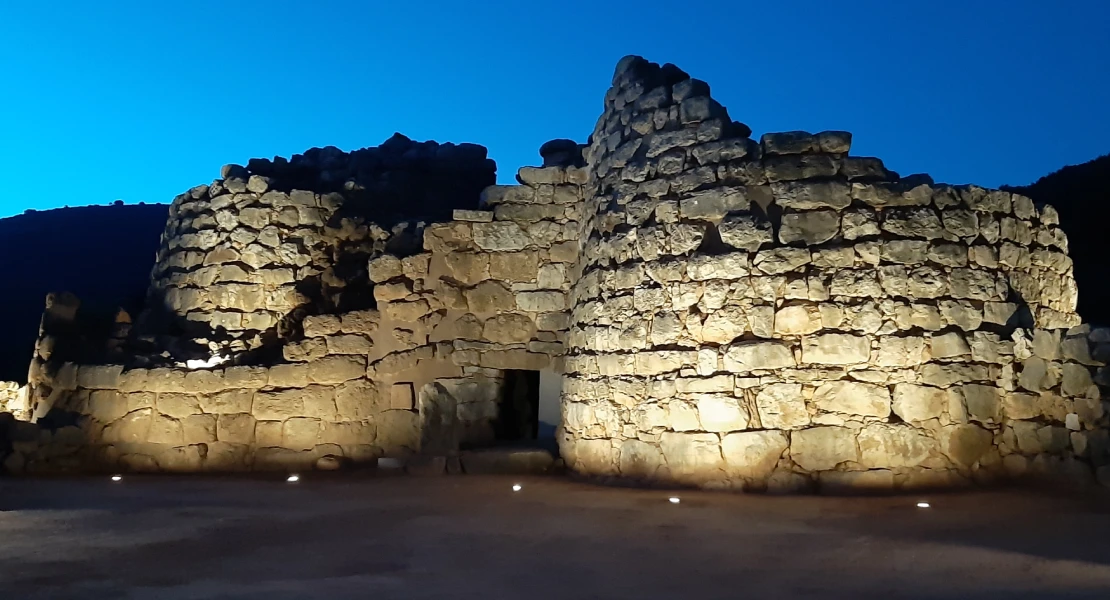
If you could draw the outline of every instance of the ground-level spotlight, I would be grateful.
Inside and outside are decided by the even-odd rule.
[[[922,509],[926,509],[931,507],[930,502],[926,502],[922,501],[924,502],[918,502],[915,506]]]
[[[118,482],[122,480],[122,476],[120,475],[115,475],[111,476],[111,481],[116,482]]]
[[[670,503],[675,504],[679,504],[681,501],[679,497],[671,497],[668,499]]]
[[[520,484],[515,484],[511,487],[514,492],[518,492],[522,490],[522,485]]]
[[[292,474],[287,477],[286,481],[290,483],[295,483],[299,481],[300,480],[299,475],[295,474]]]

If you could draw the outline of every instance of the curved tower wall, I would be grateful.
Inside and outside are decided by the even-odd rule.
[[[303,315],[373,307],[372,286],[366,272],[366,260],[387,250],[403,255],[420,252],[422,232],[418,219],[449,220],[452,208],[477,206],[481,190],[495,182],[495,166],[481,146],[413,142],[397,134],[381,146],[345,153],[331,147],[311,150],[290,160],[252,160],[246,168],[231,164],[223,169],[222,178],[178,196],[172,204],[153,272],[148,313],[140,323],[139,334],[161,339],[154,347],[160,351],[168,346],[176,358],[205,358],[214,353],[227,357],[273,344],[295,332]]]
[[[851,135],[843,132],[768,134],[758,143],[709,94],[709,86],[673,68],[627,58],[618,68],[588,150],[587,233],[567,344],[562,451],[572,469],[583,474],[716,487],[798,489],[813,485],[884,488],[954,484],[1041,469],[1091,472],[1081,461],[1106,454],[1106,423],[1098,387],[1092,383],[1086,331],[1075,312],[1077,291],[1055,211],[1008,192],[934,184],[925,176],[898,178],[874,158],[848,157]]]

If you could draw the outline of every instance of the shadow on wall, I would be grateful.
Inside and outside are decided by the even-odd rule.
[[[1069,246],[1068,253],[1074,264],[1074,275],[1080,292],[1078,310],[1084,321],[1100,325],[1110,325],[1110,279],[1106,278],[1107,268],[1105,262],[1107,243],[1105,237],[1106,224],[1110,221],[1110,153],[1079,165],[1068,166],[1041,178],[1031,185],[1019,187],[1001,186],[1006,190],[1028,196],[1038,203],[1049,203],[1057,209],[1063,230],[1068,234]]]
[[[28,365],[33,353],[46,295],[51,292],[72,291],[82,302],[83,312],[113,314],[119,306],[134,315],[142,308],[152,262],[167,215],[167,205],[89,206],[28,213],[0,220],[0,306],[6,322],[6,342],[0,345],[0,380],[26,381]]]

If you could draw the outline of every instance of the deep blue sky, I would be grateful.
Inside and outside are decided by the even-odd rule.
[[[990,185],[1026,183],[1053,170],[1110,152],[1110,4],[1108,0],[744,1],[531,2],[474,1],[456,2],[321,0],[126,2],[10,0],[0,4],[0,216],[59,206],[124,202],[168,202],[177,193],[218,176],[220,165],[257,156],[292,155],[313,146],[335,145],[346,150],[379,144],[396,130],[416,139],[482,143],[499,164],[499,179],[510,182],[517,167],[538,163],[538,145],[556,136],[584,140],[594,124],[615,63],[626,53],[675,64],[712,85],[714,96],[755,131],[846,129],[855,133],[853,154],[878,156],[899,173],[928,172],[939,181]]]

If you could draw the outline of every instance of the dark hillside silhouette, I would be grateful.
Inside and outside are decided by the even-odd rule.
[[[6,323],[5,341],[0,346],[0,380],[25,381],[47,293],[70,291],[82,301],[82,310],[112,312],[119,306],[135,315],[141,306],[168,211],[167,204],[141,205],[92,206],[29,212],[0,220],[0,307]]]
[[[1069,255],[1074,261],[1074,274],[1079,288],[1079,302],[1078,311],[1085,321],[1098,325],[1110,325],[1110,237],[1107,225],[1110,221],[1110,153],[1082,164],[1064,167],[1039,179],[1031,185],[1019,187],[1002,186],[1007,190],[1025,195],[1037,202],[1051,204],[1058,210],[1062,227],[1069,239]]]

